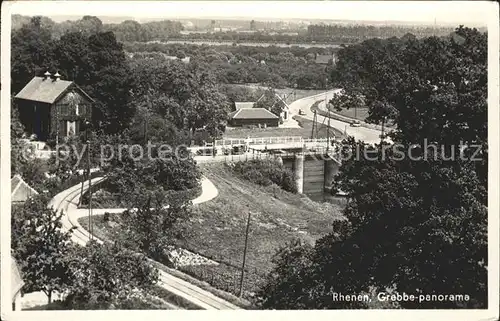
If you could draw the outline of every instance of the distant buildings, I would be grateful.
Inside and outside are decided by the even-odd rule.
[[[49,72],[45,72],[44,77],[34,77],[15,97],[18,103],[20,120],[25,127],[29,135],[35,134],[40,141],[46,141],[50,138],[55,138],[57,142],[61,137],[65,137],[78,134],[84,121],[91,119],[94,100],[72,81],[61,80],[58,72],[52,76]]]

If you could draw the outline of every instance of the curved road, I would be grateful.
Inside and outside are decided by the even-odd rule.
[[[182,297],[199,307],[203,309],[212,310],[219,310],[228,309],[235,310],[240,308],[192,284],[159,269],[159,286],[172,293]],[[91,236],[89,232],[84,230],[82,226],[78,223],[78,219],[88,215],[88,209],[78,209],[77,206],[79,200],[81,188],[81,183],[57,194],[49,203],[48,206],[53,208],[58,212],[62,210],[65,214],[62,218],[63,228],[67,230],[73,227],[76,227],[72,235],[72,241],[83,246],[88,242]],[[217,196],[218,192],[214,185],[207,179],[203,177],[202,184],[202,194],[191,202],[197,204],[211,200]],[[104,212],[117,213],[123,212],[126,209],[96,209],[92,211],[92,215],[103,214]],[[102,177],[92,178],[92,186],[98,183],[105,179]],[[84,184],[84,191],[88,190],[88,180]],[[93,237],[98,243],[103,243],[100,239]]]
[[[334,93],[340,92],[340,89],[336,89],[324,93],[306,97],[298,100],[289,104],[291,114],[306,118],[312,121],[314,117],[314,113],[311,109],[311,106],[318,101],[324,101],[326,96],[327,101],[331,100]],[[380,143],[380,131],[363,127],[351,127],[349,123],[330,118],[330,127],[336,128],[342,132],[346,131],[348,135],[352,136],[357,140],[361,140],[370,143]],[[317,122],[327,124],[328,122],[328,118],[317,114]],[[299,115],[299,109],[306,113],[304,115]]]

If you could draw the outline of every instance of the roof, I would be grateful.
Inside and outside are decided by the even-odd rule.
[[[34,77],[15,97],[19,99],[23,99],[28,100],[51,104],[54,103],[57,98],[70,87],[73,82],[72,81],[60,80],[55,81],[51,79],[46,79],[43,77]]]
[[[72,81],[62,80],[60,79],[56,81],[52,79],[46,79],[43,77],[35,77],[15,96],[15,98],[45,103],[52,104],[69,88],[73,85],[78,89],[89,99],[92,101],[94,100],[90,97],[80,88]]]
[[[14,202],[23,202],[25,201],[32,196],[38,194],[38,192],[30,186],[22,179],[20,175],[15,175],[11,180],[11,201]]]
[[[15,296],[19,293],[24,283],[21,277],[21,275],[19,269],[15,260],[9,255],[10,264],[11,268],[11,300],[13,301],[15,300]]]
[[[15,260],[11,257],[11,292],[12,300],[14,301],[15,296],[19,293],[24,283],[21,277],[21,275],[19,269]]]
[[[322,64],[327,64],[333,59],[333,55],[317,55],[315,61],[315,63]]]
[[[274,114],[266,109],[264,108],[243,108],[241,109],[233,112],[229,114],[230,118],[235,119],[279,119],[279,117]]]
[[[254,102],[235,102],[236,110],[239,110],[243,108],[253,108]]]

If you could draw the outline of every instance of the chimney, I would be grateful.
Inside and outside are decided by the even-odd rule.
[[[50,78],[51,76],[50,72],[48,71],[47,70],[44,74],[44,80],[46,80]]]
[[[54,73],[54,81],[58,81],[59,80],[61,75],[60,75],[57,71],[55,75]]]

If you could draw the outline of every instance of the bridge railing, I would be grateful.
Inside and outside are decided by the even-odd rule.
[[[239,145],[261,145],[284,144],[289,144],[296,145],[296,143],[301,144],[316,143],[321,144],[325,144],[329,142],[334,140],[334,138],[304,138],[300,136],[279,136],[277,137],[256,137],[243,139],[239,138],[228,138],[215,141],[215,146],[219,147]]]

